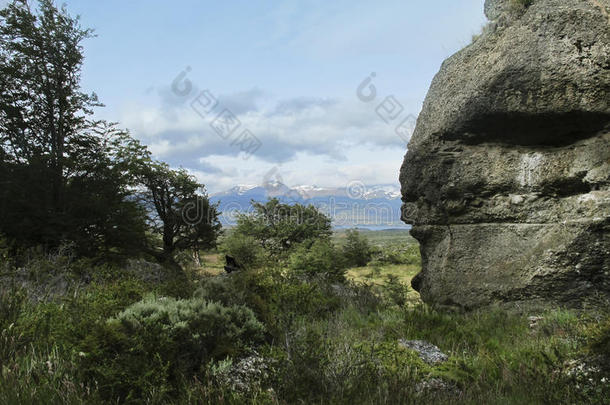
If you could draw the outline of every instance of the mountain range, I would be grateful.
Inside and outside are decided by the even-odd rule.
[[[276,198],[285,204],[294,204],[313,205],[323,212],[331,217],[334,227],[338,229],[356,227],[375,230],[380,229],[409,228],[400,219],[401,206],[400,191],[398,185],[374,185],[370,186],[357,182],[350,183],[347,187],[339,188],[320,187],[313,185],[305,185],[290,187],[279,181],[272,181],[259,185],[239,185],[223,192],[213,194],[209,197],[212,203],[218,203],[221,214],[221,222],[226,226],[235,225],[238,214],[250,212],[252,209],[251,202],[265,202],[271,198]]]

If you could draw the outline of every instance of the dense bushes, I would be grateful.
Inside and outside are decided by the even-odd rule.
[[[222,242],[221,250],[226,253],[235,258],[236,262],[245,269],[250,269],[257,268],[265,262],[266,256],[265,252],[253,236],[245,236],[231,230],[229,234]]]
[[[336,404],[359,403],[603,403],[609,392],[604,379],[610,377],[597,363],[608,350],[608,314],[581,315],[568,311],[549,311],[532,327],[526,315],[493,308],[464,314],[443,312],[415,303],[408,291],[404,271],[418,269],[411,264],[381,266],[387,263],[418,263],[417,247],[387,244],[379,248],[368,267],[349,270],[372,273],[360,285],[348,279],[337,282],[344,273],[343,248],[336,248],[328,237],[299,242],[274,260],[264,260],[256,268],[215,276],[192,273],[176,282],[159,273],[164,268],[140,261],[127,263],[126,267],[75,260],[69,254],[32,256],[22,278],[15,279],[28,288],[49,281],[44,275],[68,275],[69,287],[57,294],[40,296],[27,289],[7,289],[7,282],[0,285],[0,403],[225,403],[232,404],[323,403]],[[415,352],[399,345],[399,339],[429,341],[450,356],[448,362],[435,366],[425,364]]]
[[[0,403],[98,403],[100,399],[96,389],[78,376],[80,371],[76,365],[80,360],[78,346],[97,325],[139,299],[146,290],[150,291],[153,286],[147,286],[136,280],[124,279],[102,284],[95,283],[71,290],[63,296],[39,302],[35,301],[31,291],[10,283],[5,279],[0,286],[0,307],[2,314],[0,321]]]
[[[404,286],[390,279],[378,289],[350,283],[331,284],[320,278],[309,280],[281,267],[197,279],[198,290],[191,299],[141,297],[149,291],[168,289],[112,273],[74,293],[54,301],[30,302],[26,293],[17,289],[0,293],[0,403],[220,403],[445,403],[449,400],[462,403],[603,403],[607,390],[600,383],[605,374],[596,373],[593,382],[570,375],[569,360],[588,355],[582,342],[591,341],[591,353],[603,353],[607,342],[607,316],[581,317],[567,311],[546,312],[535,327],[530,327],[526,315],[490,310],[462,314],[441,312],[422,306],[404,305]],[[426,366],[413,351],[400,347],[398,339],[422,339],[439,346],[451,359],[441,366]],[[447,391],[426,391],[421,385],[432,378],[441,379],[451,388]]]
[[[82,368],[87,379],[97,384],[103,397],[137,402],[150,398],[151,392],[156,392],[157,398],[162,398],[166,395],[175,394],[183,379],[189,379],[198,373],[208,361],[238,355],[250,345],[262,342],[264,326],[257,321],[250,309],[242,306],[227,306],[198,299],[182,300],[150,297],[131,306],[116,316],[101,324],[84,340],[82,346]]]
[[[299,275],[311,279],[318,277],[325,278],[330,281],[345,281],[345,261],[340,252],[336,249],[331,241],[326,239],[320,239],[310,243],[304,243],[298,246],[290,257],[289,267]]]
[[[301,316],[308,315],[316,317],[324,317],[339,307],[340,301],[329,285],[323,280],[308,281],[289,272],[273,271],[266,270],[237,273],[229,276],[211,277],[202,280],[201,285],[194,295],[197,298],[219,302],[227,306],[244,304],[253,310],[257,318],[263,322],[272,338],[281,338],[285,330]]]

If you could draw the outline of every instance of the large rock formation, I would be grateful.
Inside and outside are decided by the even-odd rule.
[[[472,44],[445,61],[430,88],[401,170],[404,221],[414,225],[411,234],[421,242],[423,269],[412,283],[426,302],[471,308],[497,301],[539,301],[578,305],[586,300],[610,297],[610,0],[534,0],[528,8],[519,0],[486,0],[485,10],[490,22],[480,37]]]

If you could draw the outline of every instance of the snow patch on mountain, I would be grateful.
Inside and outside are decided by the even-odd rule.
[[[315,185],[299,185],[291,188],[278,181],[271,181],[261,185],[239,185],[223,192],[212,194],[213,197],[236,195],[241,196],[254,193],[258,194],[263,193],[270,197],[290,196],[293,197],[297,196],[305,200],[322,197],[345,197],[349,196],[347,189],[339,187],[334,188],[330,187],[322,187]],[[372,186],[366,186],[360,199],[368,200],[377,199],[386,199],[388,200],[399,199],[401,195],[398,185],[374,185]]]

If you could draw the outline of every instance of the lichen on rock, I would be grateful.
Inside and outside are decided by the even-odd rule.
[[[610,22],[608,15],[610,0],[534,0],[518,16],[511,12],[511,0],[486,0],[485,10],[491,25],[477,41],[446,60],[432,82],[401,170],[404,221],[413,225],[412,233],[420,242],[424,269],[412,283],[426,302],[471,308],[495,302],[536,301],[560,303],[576,306],[587,300],[610,297]]]

